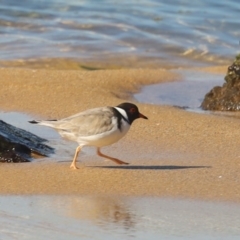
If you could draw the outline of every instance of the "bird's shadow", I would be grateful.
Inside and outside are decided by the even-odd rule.
[[[90,166],[88,167],[97,168],[114,169],[118,169],[135,170],[175,170],[188,169],[207,168],[211,168],[211,166],[187,166],[169,165],[160,165],[162,166],[154,165],[146,165],[148,166],[140,165],[126,165],[122,166]]]

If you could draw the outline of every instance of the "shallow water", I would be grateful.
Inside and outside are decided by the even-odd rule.
[[[200,107],[205,95],[215,86],[222,86],[224,82],[224,74],[217,74],[194,71],[189,70],[187,71],[177,70],[176,72],[180,74],[182,79],[179,81],[149,85],[142,88],[140,92],[134,95],[137,101],[146,103],[166,105],[176,106],[184,108],[188,110],[198,112],[207,113],[207,111],[202,111]]]
[[[0,239],[8,240],[17,239],[50,239],[54,240],[69,239],[153,239],[160,239],[160,238],[173,240],[186,239],[198,239],[211,240],[228,239],[237,240],[240,236],[240,208],[238,204],[226,203],[218,203],[188,200],[177,200],[145,197],[141,198],[134,198],[114,196],[4,196],[0,196]]]
[[[84,1],[70,0],[66,1],[60,0],[23,1],[13,0],[2,0],[0,7],[0,17],[1,35],[0,42],[1,60],[19,60],[22,64],[26,59],[53,58],[70,58],[80,62],[107,62],[117,66],[134,66],[139,65],[144,66],[148,65],[161,66],[164,61],[169,65],[199,64],[218,63],[228,64],[240,50],[239,43],[240,38],[239,21],[240,2],[236,0],[222,1],[207,0],[199,1],[173,0],[165,2],[154,0],[111,1],[107,0],[101,1],[101,5],[98,0]]]

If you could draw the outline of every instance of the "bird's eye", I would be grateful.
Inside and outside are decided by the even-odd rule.
[[[136,109],[135,108],[131,108],[130,111],[130,113],[135,113],[136,111]]]

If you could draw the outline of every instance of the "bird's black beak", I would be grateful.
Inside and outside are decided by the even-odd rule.
[[[147,117],[140,113],[139,114],[139,118],[148,119]]]

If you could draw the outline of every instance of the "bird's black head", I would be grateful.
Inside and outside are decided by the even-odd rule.
[[[130,125],[135,119],[141,118],[146,119],[148,119],[148,118],[139,112],[138,107],[134,104],[126,102],[127,103],[122,103],[119,105],[115,107],[121,108],[126,111]]]

